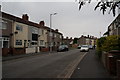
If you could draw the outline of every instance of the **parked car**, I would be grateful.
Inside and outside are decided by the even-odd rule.
[[[60,51],[68,51],[69,49],[67,45],[61,45],[59,46],[57,51],[59,52]]]
[[[80,49],[81,47],[81,45],[77,45],[79,46],[76,48]]]
[[[87,45],[82,45],[80,49],[80,51],[87,51],[88,53],[89,49],[89,46]]]

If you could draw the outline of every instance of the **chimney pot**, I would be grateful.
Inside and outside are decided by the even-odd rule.
[[[60,30],[57,29],[54,31],[58,32]]]
[[[29,20],[29,16],[27,14],[23,14],[22,17],[23,20],[27,20],[28,21]]]
[[[40,26],[44,26],[45,24],[45,22],[44,21],[40,21],[39,24]]]

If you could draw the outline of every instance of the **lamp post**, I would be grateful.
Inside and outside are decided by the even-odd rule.
[[[56,15],[58,13],[52,13],[54,14],[50,14],[50,29],[49,40],[50,44],[49,42],[50,48],[50,54],[52,50],[52,15]]]

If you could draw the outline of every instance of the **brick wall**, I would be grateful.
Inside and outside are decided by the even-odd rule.
[[[7,56],[9,53],[9,48],[2,48],[2,56]]]
[[[118,80],[120,80],[120,60],[117,60],[117,76]]]
[[[13,55],[24,54],[25,54],[26,50],[25,52],[25,48],[12,48]]]
[[[41,51],[44,52],[48,52],[49,50],[49,48],[41,48],[40,52]]]

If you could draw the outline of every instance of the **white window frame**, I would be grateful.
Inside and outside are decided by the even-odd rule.
[[[44,41],[45,40],[40,40],[40,46],[45,46]]]
[[[17,46],[21,46],[23,44],[22,40],[16,40],[15,45]],[[21,43],[22,44],[17,44],[19,43]],[[17,42],[18,42],[18,43],[17,43]]]
[[[8,41],[8,47],[6,48],[9,48],[9,38],[7,37],[0,37],[0,41],[3,43],[1,44],[2,46],[0,46],[2,48],[3,48],[3,44],[4,41]]]

